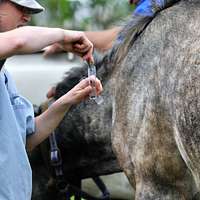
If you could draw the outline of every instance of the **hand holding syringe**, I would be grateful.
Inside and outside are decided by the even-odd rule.
[[[88,76],[90,79],[90,85],[91,85],[93,89],[90,95],[90,99],[94,100],[99,106],[102,102],[103,104],[103,98],[101,96],[97,96],[96,91],[95,83],[96,75],[96,66],[92,63],[87,62],[88,66]]]

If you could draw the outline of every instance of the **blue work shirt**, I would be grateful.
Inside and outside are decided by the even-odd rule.
[[[30,102],[18,94],[13,81],[8,72],[3,68],[0,72],[0,142],[0,185],[0,200],[31,200],[32,182],[32,173],[28,158],[25,147],[27,134],[32,134],[35,128],[34,115],[33,108]]]

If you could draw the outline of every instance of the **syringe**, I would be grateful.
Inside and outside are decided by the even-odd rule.
[[[96,75],[96,66],[92,63],[87,62],[88,66],[88,77],[90,77],[90,85],[91,85],[93,89],[91,93],[90,94],[90,99],[94,100],[98,105],[102,103],[103,103],[103,98],[101,96],[97,96],[96,91],[95,83]]]

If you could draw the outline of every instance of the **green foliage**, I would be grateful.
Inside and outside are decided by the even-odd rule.
[[[40,0],[40,3],[45,7],[45,11],[42,13],[35,16],[34,16],[33,20],[33,24],[37,25],[52,26],[63,26],[66,20],[73,20],[74,14],[76,10],[78,5],[80,5],[80,2],[78,1],[74,1],[72,2],[68,0]]]
[[[33,24],[37,25],[50,26],[64,27],[70,29],[92,30],[99,29],[105,29],[109,27],[120,23],[120,21],[130,14],[133,8],[129,5],[128,0],[40,0],[40,3],[46,8],[45,12],[34,17]]]

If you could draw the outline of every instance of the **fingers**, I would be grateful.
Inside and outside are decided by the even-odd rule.
[[[93,49],[89,50],[83,57],[83,60],[85,60],[89,62],[90,63],[94,63],[93,53]]]
[[[93,64],[94,61],[92,53],[93,55],[93,45],[86,37],[86,41],[88,44],[87,52],[86,50],[84,57],[83,55],[83,59],[89,61],[87,62],[92,62]]]
[[[65,97],[69,105],[72,105],[80,103],[82,101],[86,100],[89,96],[94,88],[90,85],[90,78],[86,78],[86,79],[81,80],[77,85],[68,92],[66,93]],[[97,79],[95,80],[96,94],[99,95],[102,91],[102,87],[101,82]]]
[[[96,79],[96,91],[97,95],[101,95],[100,94],[103,90],[102,84],[101,83],[99,79]]]
[[[94,63],[93,52],[93,45],[91,46],[86,46],[85,44],[79,45],[81,44],[75,44],[74,48],[76,52],[76,55],[78,52],[79,56],[81,53],[81,58],[82,56],[83,60],[85,60],[91,63]]]
[[[78,50],[79,52],[84,53],[88,51],[89,51],[92,46],[86,45],[88,44],[81,44],[78,43],[74,44],[74,49]]]
[[[88,86],[84,88],[81,90],[80,89],[79,96],[83,99],[81,100],[86,100],[89,96],[90,92],[91,94],[92,88],[89,84]]]
[[[84,80],[82,81],[73,88],[67,93],[66,93],[65,97],[66,96],[68,100],[67,99],[68,104],[72,105],[80,103],[82,101],[86,100],[91,92],[92,91],[92,87],[89,85],[88,81]]]
[[[56,43],[54,44],[49,46],[45,48],[44,49],[44,53],[43,54],[44,56],[48,56],[56,53],[62,52],[63,50],[62,46],[58,43]]]
[[[50,88],[51,89],[47,92],[46,96],[48,99],[54,97],[55,96],[56,88],[57,87],[54,87]]]
[[[54,50],[53,50],[52,46],[48,46],[50,47],[47,47],[44,49],[43,56],[46,57],[53,54]]]
[[[88,76],[88,78],[83,79],[74,87],[78,87],[79,89],[83,89],[88,86],[90,86],[90,80],[91,80]]]
[[[79,54],[79,55],[82,54],[81,57],[85,60],[92,62],[94,62],[93,55],[92,57],[93,49],[93,45],[88,39],[85,35],[83,35],[79,38],[80,39],[76,41],[73,46],[74,53]],[[82,34],[84,34],[83,32]]]
[[[101,83],[99,79],[97,78],[94,80],[92,81],[95,81],[95,85],[94,83],[97,95],[99,95],[103,90],[103,88]],[[82,89],[88,86],[90,86],[90,83],[91,79],[89,76],[88,78],[81,80],[82,81],[78,84],[81,89],[82,87]]]

